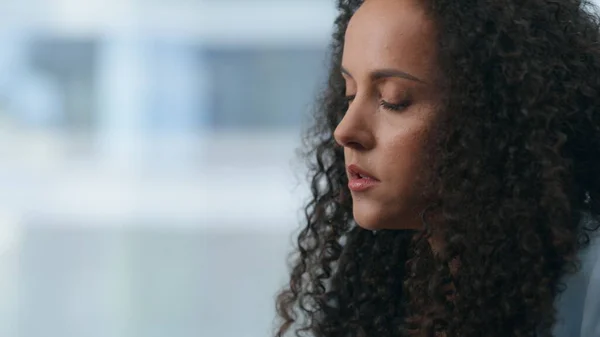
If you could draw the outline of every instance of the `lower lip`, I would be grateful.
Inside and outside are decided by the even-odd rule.
[[[376,184],[380,182],[371,178],[354,178],[350,180],[349,179],[348,186],[351,191],[357,192],[364,191],[376,185]]]

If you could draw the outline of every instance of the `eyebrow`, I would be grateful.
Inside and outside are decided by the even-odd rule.
[[[399,70],[393,69],[378,69],[370,73],[371,80],[378,80],[386,78],[395,77],[406,79],[422,83],[426,83],[426,82],[408,73]],[[342,66],[341,68],[341,72],[351,78],[353,78],[349,71]]]

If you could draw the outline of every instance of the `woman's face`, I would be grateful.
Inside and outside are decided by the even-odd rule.
[[[344,147],[345,160],[353,202],[354,218],[360,226],[369,229],[387,229],[422,228],[419,215],[424,206],[416,179],[427,165],[422,162],[423,147],[429,130],[434,118],[437,95],[435,88],[435,32],[433,24],[413,0],[366,0],[351,19],[346,32],[341,71],[346,83],[346,94],[349,101],[349,108],[334,133],[335,140]]]

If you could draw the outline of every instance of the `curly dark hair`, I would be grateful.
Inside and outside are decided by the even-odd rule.
[[[422,5],[437,27],[438,63],[443,74],[440,93],[443,102],[426,147],[430,175],[422,189],[438,216],[424,219],[424,230],[384,230],[373,232],[355,225],[342,148],[337,145],[332,134],[346,111],[345,85],[340,73],[344,34],[349,20],[363,1],[339,0],[331,51],[331,69],[328,82],[315,113],[314,125],[305,136],[311,175],[312,199],[305,209],[306,225],[299,234],[289,284],[278,296],[277,309],[281,321],[276,336],[281,337],[292,331],[298,336],[330,337],[434,336],[441,331],[448,336],[551,336],[556,319],[555,299],[564,289],[563,277],[578,270],[577,252],[588,243],[600,211],[600,20],[592,3],[574,0],[423,0]],[[444,239],[443,249],[433,254],[428,240],[433,233]],[[458,273],[450,272],[449,263],[458,258],[461,264]],[[449,283],[456,291],[452,301],[448,300]]]

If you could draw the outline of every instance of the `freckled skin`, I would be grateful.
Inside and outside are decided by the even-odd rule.
[[[355,164],[368,171],[381,182],[373,188],[360,192],[352,192],[354,218],[360,226],[369,229],[417,229],[422,227],[419,215],[424,206],[417,185],[417,177],[424,167],[421,161],[424,143],[435,116],[435,106],[439,102],[435,83],[435,27],[419,7],[409,0],[368,0],[357,11],[350,21],[345,36],[345,43],[341,66],[348,72],[343,74],[346,81],[346,95],[354,96],[344,117],[334,133],[337,142],[344,147],[346,165]],[[371,75],[380,69],[392,69],[407,73],[419,80],[394,77],[374,79]],[[380,106],[382,101],[394,104],[407,102],[406,106],[397,111]]]

